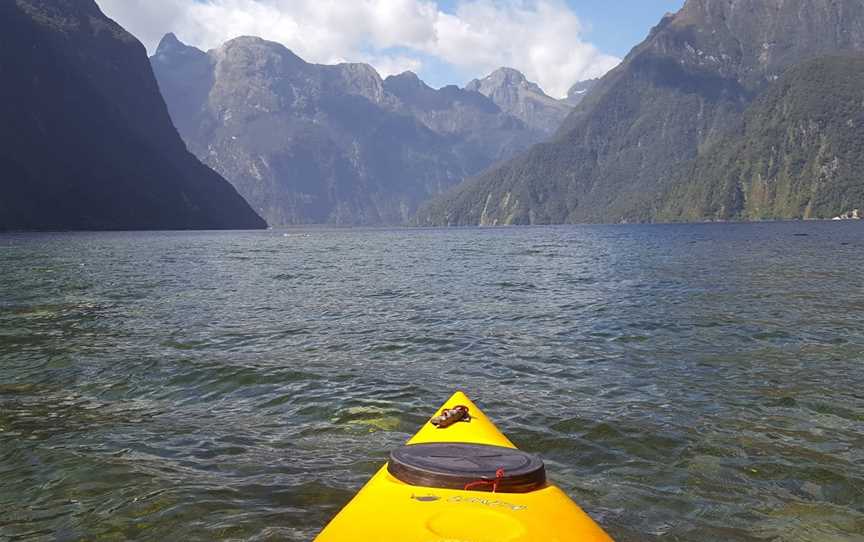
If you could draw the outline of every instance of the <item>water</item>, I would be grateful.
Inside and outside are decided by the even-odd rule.
[[[378,467],[390,448],[401,443],[458,387],[467,391],[520,447],[544,455],[550,476],[620,541],[864,541],[864,223],[784,223],[778,224],[369,231],[294,230],[245,233],[132,233],[12,235],[0,237],[0,540],[310,540]]]

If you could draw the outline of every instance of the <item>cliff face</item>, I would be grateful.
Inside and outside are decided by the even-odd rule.
[[[540,145],[460,187],[429,205],[417,216],[420,224],[494,224],[647,221],[657,219],[668,206],[663,198],[674,192],[671,185],[681,180],[679,170],[739,128],[744,112],[755,98],[767,91],[790,66],[824,54],[864,51],[864,4],[857,0],[689,0],[678,14],[665,17],[616,69],[607,74],[569,116],[552,142]],[[695,218],[699,213],[684,213]]]
[[[115,23],[103,15],[93,0],[10,0],[0,4],[0,120],[0,229],[134,229],[259,228],[267,226],[225,180],[202,164],[187,151],[170,120],[142,45]]]
[[[173,35],[166,35],[151,61],[175,123],[192,151],[231,182],[272,225],[315,223],[374,225],[407,223],[421,203],[501,159],[507,158],[545,137],[480,93],[449,87],[438,90],[429,88],[411,72],[382,80],[372,67],[358,63],[327,66],[307,63],[279,44],[248,37],[235,39],[208,53],[182,44]]]

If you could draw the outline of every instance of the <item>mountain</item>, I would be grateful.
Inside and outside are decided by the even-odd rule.
[[[864,165],[864,55],[820,58],[808,61],[791,69],[746,111],[742,127],[701,155],[691,166],[684,170],[669,194],[663,194],[664,206],[657,215],[662,220],[700,220],[820,218],[826,219],[861,207],[864,202],[864,184],[861,177]]]
[[[700,214],[688,209],[673,212],[664,198],[677,193],[674,184],[682,181],[681,171],[701,155],[739,130],[746,110],[754,100],[774,86],[787,69],[809,59],[830,54],[864,51],[864,4],[858,0],[688,0],[677,14],[666,16],[619,66],[604,76],[564,122],[553,140],[539,145],[450,192],[428,205],[417,217],[420,224],[498,224],[649,221],[670,213],[695,218]]]
[[[551,136],[559,127],[564,119],[571,111],[571,105],[565,101],[557,100],[549,96],[536,84],[530,81],[520,72],[514,69],[505,67],[497,69],[485,78],[473,80],[466,86],[466,90],[475,91],[487,96],[504,111],[525,122],[527,126]]]
[[[0,5],[0,143],[0,230],[264,228],[265,224],[227,182],[188,152],[172,124],[141,43],[104,15],[93,0],[5,0]]]
[[[588,92],[595,87],[599,80],[600,79],[590,79],[588,80],[580,81],[574,84],[568,91],[567,97],[563,101],[572,107],[576,106],[586,97]]]
[[[450,85],[436,90],[423,83],[412,71],[384,79],[384,90],[398,100],[396,109],[415,117],[425,126],[436,133],[458,139],[456,149],[468,165],[467,170],[478,172],[493,163],[511,157],[517,152],[549,136],[543,131],[532,128],[518,118],[504,111],[492,100],[478,92]]]
[[[546,133],[531,128],[480,93],[452,87],[434,90],[408,72],[382,80],[372,67],[362,64],[319,65],[308,63],[280,44],[251,37],[239,37],[208,53],[189,46],[168,33],[150,60],[174,122],[192,152],[228,179],[272,225],[323,223],[350,225],[406,224],[422,202],[546,137]]]

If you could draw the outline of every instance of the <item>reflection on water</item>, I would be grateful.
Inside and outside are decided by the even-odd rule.
[[[782,224],[367,231],[76,234],[0,235],[0,540],[212,540],[309,540],[381,463],[390,448],[404,441],[455,388],[466,389],[522,448],[543,454],[551,476],[620,541],[861,541],[864,533],[864,229],[857,223]]]

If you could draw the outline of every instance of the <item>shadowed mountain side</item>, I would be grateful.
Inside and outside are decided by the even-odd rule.
[[[17,0],[0,3],[0,120],[0,229],[24,230],[91,229],[219,229],[261,228],[267,226],[228,183],[189,153],[174,128],[154,78],[143,45],[103,14],[93,0]]]

